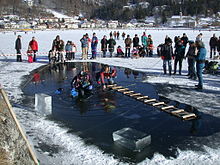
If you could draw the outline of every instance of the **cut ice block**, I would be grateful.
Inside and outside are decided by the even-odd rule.
[[[135,151],[139,151],[139,152],[145,148],[145,147],[151,143],[151,135],[147,135],[147,134],[136,130],[131,128],[123,128],[123,129],[113,132],[113,138],[114,142],[115,142],[131,150]]]
[[[35,110],[40,113],[44,115],[48,115],[52,114],[52,97],[48,95],[44,94],[35,94]]]

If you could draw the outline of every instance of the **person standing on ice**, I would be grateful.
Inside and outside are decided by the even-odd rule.
[[[139,38],[137,34],[135,34],[135,37],[133,39],[133,47],[136,47],[136,49],[139,45]]]
[[[217,43],[217,48],[218,54],[220,57],[220,35]]]
[[[185,48],[183,44],[183,41],[179,40],[181,41],[177,41],[179,42],[177,43],[174,55],[175,56],[174,65],[174,73],[173,73],[175,76],[177,68],[177,64],[179,63],[179,75],[181,75],[182,67],[182,63],[184,58],[185,52]]]
[[[146,34],[144,31],[142,37],[141,35],[141,39],[142,45],[143,47],[146,52],[147,57],[148,55],[148,51],[147,47],[148,47],[147,43],[147,39],[148,39]]]
[[[188,38],[186,34],[184,32],[182,38],[181,36],[181,41],[183,41],[183,45],[185,48],[186,49],[188,41]],[[185,51],[184,49],[184,53],[185,55]]]
[[[32,37],[32,39],[29,43],[29,47],[30,46],[32,50],[34,55],[33,60],[33,62],[36,62],[36,54],[38,50],[38,43],[35,38],[36,37]]]
[[[206,53],[206,49],[204,43],[201,41],[197,41],[196,44],[198,51],[196,58],[196,68],[198,80],[199,81],[197,86],[196,84],[196,89],[203,89],[203,80],[202,71],[205,65]]]
[[[214,56],[216,56],[216,52],[218,41],[218,39],[215,35],[214,33],[213,35],[210,39],[209,43],[210,47],[210,60],[213,56],[212,55],[214,51]]]
[[[89,45],[91,42],[91,38],[90,40],[89,36],[87,32],[85,35],[88,41],[88,46],[86,47],[88,47],[87,52],[87,56],[88,58]]]
[[[108,41],[108,48],[110,53],[110,57],[114,56],[113,55],[114,49],[115,44],[116,46],[116,42],[113,38],[113,37],[112,35]]]
[[[148,35],[147,43],[148,47],[147,46],[149,58],[150,57],[154,56],[153,55],[153,49],[154,45],[153,47],[153,41],[151,35]]]
[[[117,40],[119,40],[120,34],[119,30],[117,33]]]
[[[203,34],[201,33],[199,34],[198,34],[195,41],[197,42],[198,41],[202,41],[202,38]]]
[[[103,57],[106,57],[107,47],[108,41],[106,35],[104,35],[102,40],[101,41],[101,50],[103,53]]]
[[[59,62],[59,55],[60,57],[58,50],[59,52],[58,48],[59,50],[60,44],[61,42],[60,37],[58,34],[54,40],[53,39],[52,47],[52,51],[54,54],[57,62]]]
[[[87,55],[88,50],[88,46],[89,42],[87,36],[86,38],[86,34],[85,36],[84,34],[82,39],[80,39],[82,50],[82,59],[85,60],[88,58],[88,53]]]
[[[161,57],[163,61],[163,66],[164,74],[166,74],[167,73],[166,68],[167,68],[167,64],[168,64],[169,74],[170,76],[172,71],[172,66],[173,50],[172,43],[170,42],[166,42],[161,48]]]
[[[91,59],[96,59],[97,52],[98,38],[96,37],[96,33],[93,33],[93,36],[91,42],[91,47],[92,55]]]
[[[15,42],[15,47],[17,55],[17,62],[22,62],[21,47],[22,49],[21,39],[21,35],[18,35],[18,36]]]
[[[188,75],[190,79],[192,79],[196,80],[197,76],[196,75],[195,68],[196,52],[197,49],[195,44],[194,41],[189,41],[189,48],[187,53],[186,56],[188,60]]]
[[[122,34],[122,39],[124,40],[126,35],[124,31]]]
[[[115,41],[117,38],[117,32],[115,30],[113,34],[114,36]]]
[[[128,36],[127,34],[127,38],[125,40],[125,57],[127,58],[128,57],[129,59],[130,55],[130,52],[132,41],[129,34]]]
[[[53,39],[52,49],[54,52],[55,50],[57,54],[58,52],[58,57],[57,61],[59,62],[59,61],[63,63],[64,61],[64,56],[63,58],[64,54],[63,56],[64,50],[64,41],[60,39],[60,37],[58,34],[54,40]]]
[[[65,46],[66,58],[67,60],[71,60],[72,58],[72,48],[73,50],[72,42],[71,41],[67,41],[66,45]]]

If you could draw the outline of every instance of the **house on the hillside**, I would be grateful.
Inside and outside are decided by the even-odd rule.
[[[39,21],[40,24],[45,23],[58,23],[59,21],[59,19],[54,17],[49,17],[51,18],[40,18]]]
[[[197,26],[196,19],[195,17],[187,16],[182,16],[181,14],[179,15],[175,15],[168,19],[167,24],[171,27],[188,27],[192,28],[196,26]]]
[[[47,25],[45,24],[39,24],[34,28],[41,30],[46,30],[47,29]]]
[[[123,23],[123,28],[133,28],[137,27],[133,24],[129,22],[130,23],[124,24]]]
[[[67,26],[64,28],[71,29],[78,29],[79,27],[79,25],[77,24],[72,23],[68,23],[64,25]]]
[[[20,29],[22,29],[31,28],[31,24],[26,21],[19,21],[18,24]]]
[[[145,25],[145,26],[149,26],[150,27],[155,26],[156,22],[155,24],[155,18],[153,17],[146,17],[145,21],[144,19]]]
[[[119,22],[117,21],[109,21],[107,24],[108,29],[109,28],[113,28],[113,29],[118,27]]]
[[[4,14],[3,19],[6,19],[12,21],[17,21],[21,18],[19,16],[15,15],[5,15]]]
[[[81,28],[91,28],[92,26],[93,25],[89,22],[82,22],[80,25]]]
[[[212,18],[209,17],[205,18],[200,18],[198,21],[198,26],[203,27],[203,28],[211,26],[214,21],[214,19]]]

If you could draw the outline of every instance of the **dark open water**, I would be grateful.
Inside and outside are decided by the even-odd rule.
[[[39,73],[34,73],[34,78],[23,90],[26,97],[22,102],[27,106],[33,107],[34,103],[34,94],[39,93],[44,93],[52,96],[53,102],[53,109],[52,113],[47,119],[63,123],[70,134],[76,134],[84,139],[87,145],[95,145],[105,152],[111,154],[124,161],[133,162],[137,163],[145,159],[146,157],[151,158],[156,152],[168,157],[175,157],[177,152],[177,148],[184,150],[188,150],[203,151],[203,144],[214,148],[217,142],[214,144],[209,142],[206,137],[211,136],[220,131],[220,120],[212,116],[201,113],[197,110],[188,105],[183,104],[158,96],[157,92],[152,84],[142,82],[147,73],[142,73],[128,69],[117,67],[117,77],[114,82],[135,91],[174,105],[180,108],[190,109],[199,115],[199,119],[192,121],[183,121],[159,110],[149,106],[116,92],[112,91],[105,92],[95,85],[94,94],[89,98],[83,101],[78,101],[70,97],[70,83],[73,77],[83,69],[88,69],[94,79],[96,73],[102,68],[101,64],[93,63],[69,63],[65,65],[59,65],[55,67],[48,68]],[[112,133],[125,127],[129,127],[146,133],[151,135],[152,143],[141,152],[134,152],[124,148],[114,143],[112,137]],[[64,88],[63,94],[59,95],[55,94],[55,90],[59,88]]]

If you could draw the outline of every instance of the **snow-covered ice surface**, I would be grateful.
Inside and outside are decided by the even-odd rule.
[[[50,165],[51,164],[62,164],[66,165],[71,164],[83,164],[87,165],[100,164],[127,164],[117,159],[112,155],[106,154],[95,146],[85,144],[82,139],[75,135],[68,133],[66,128],[62,124],[48,119],[25,107],[17,106],[14,109],[19,119],[33,143],[37,154],[42,164]],[[108,58],[104,59],[98,58],[96,62],[131,68],[132,69],[146,72],[148,75],[144,81],[152,83],[158,88],[159,95],[184,103],[197,107],[199,111],[216,117],[220,117],[220,81],[218,76],[208,75],[204,75],[204,91],[197,91],[193,89],[197,81],[190,80],[185,76],[166,76],[162,74],[162,61],[158,58],[130,59]],[[23,80],[23,76],[28,75],[32,70],[46,64],[43,62],[29,64],[25,61],[21,63],[14,62],[15,57],[5,56],[0,56],[0,82],[7,92],[11,100],[18,105],[22,95],[21,84]],[[178,150],[177,158],[167,158],[160,154],[155,153],[152,159],[145,159],[140,164],[205,164],[220,164],[220,147],[215,145],[215,141],[219,141],[220,133],[216,133],[214,136],[206,137],[206,140],[213,142],[213,147],[203,145],[204,152],[187,150],[187,151]],[[78,46],[78,51],[80,51],[80,45],[79,40],[85,32],[91,35],[95,31],[100,40],[104,34],[109,34],[110,30],[74,30],[72,31],[38,31],[35,33],[22,34],[23,52],[26,51],[28,43],[33,35],[36,37],[39,43],[40,52],[45,55],[51,47],[52,41],[58,33],[64,41],[71,40],[75,42]],[[164,38],[167,33],[172,39],[176,35],[180,35],[184,32],[193,40],[200,31],[185,30],[148,30],[146,34],[151,34],[153,38],[155,46],[163,42]],[[1,41],[0,50],[2,55],[15,54],[14,45],[16,37],[14,34],[10,33],[0,34]],[[203,39],[208,48],[208,42],[213,33],[219,36],[220,32],[203,31]],[[124,30],[133,37],[136,33],[140,36],[144,30]],[[187,74],[187,62],[183,61],[183,74]],[[48,146],[48,152],[41,152],[40,145]],[[119,40],[116,45],[124,46],[123,41]]]

